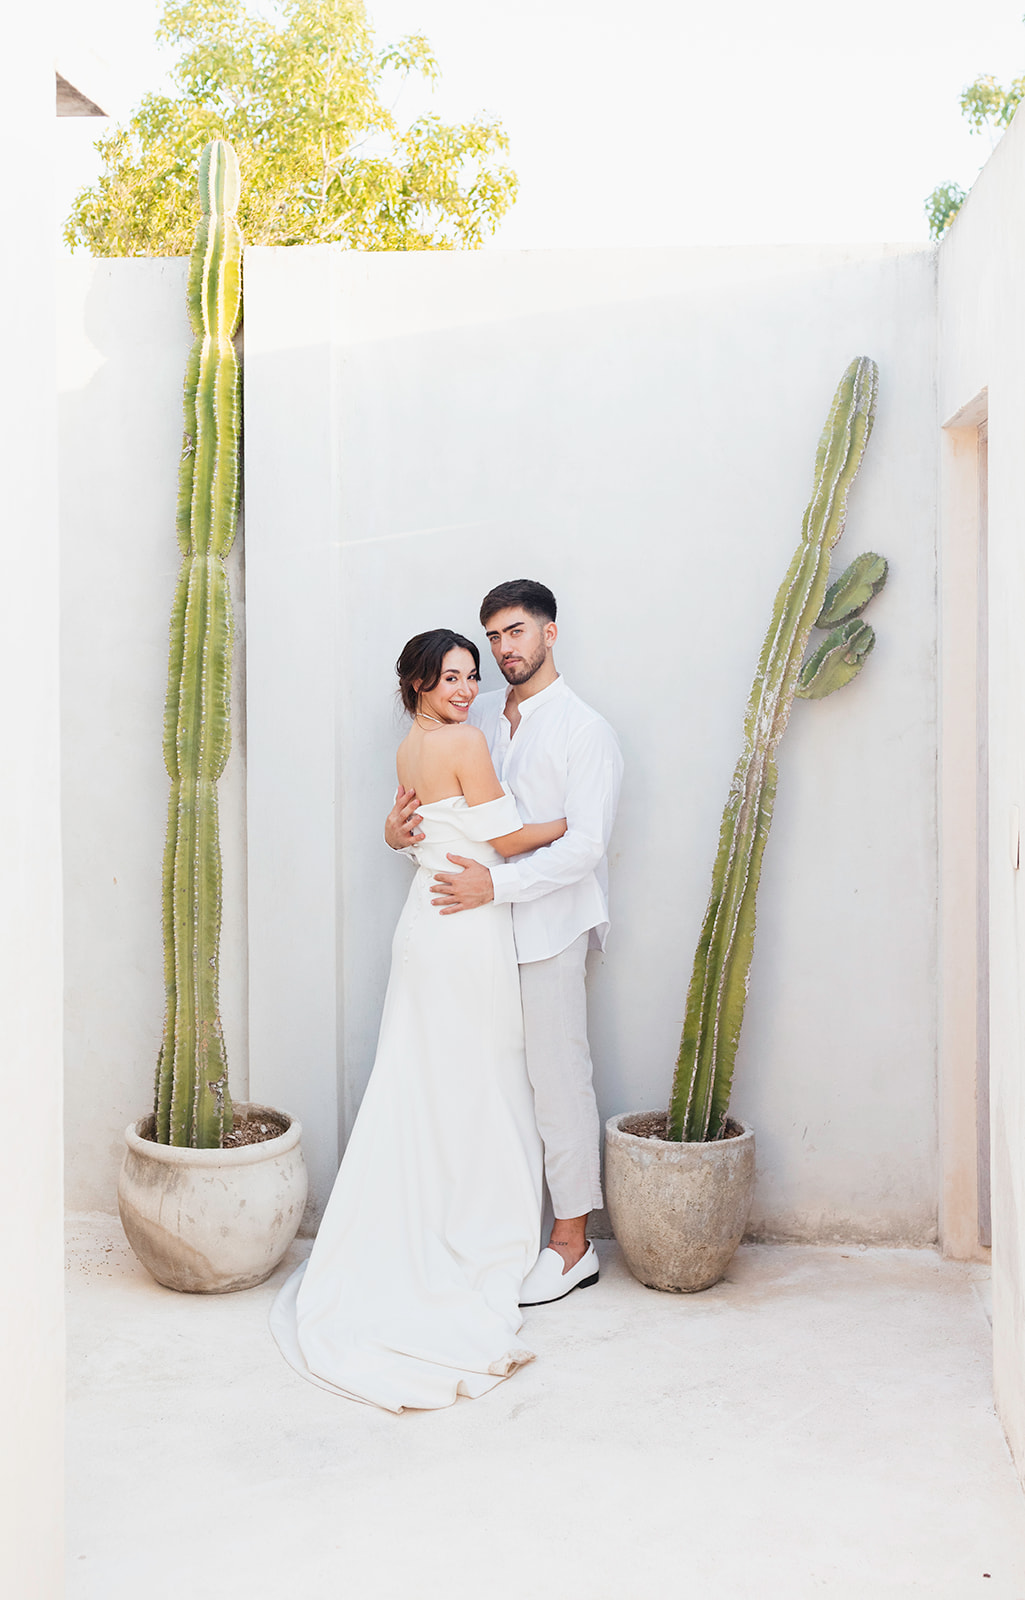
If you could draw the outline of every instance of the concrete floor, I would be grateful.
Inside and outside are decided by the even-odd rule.
[[[130,1255],[115,1218],[76,1218],[70,1231],[69,1600],[535,1600],[636,1600],[655,1595],[731,1600],[929,1596],[933,1600],[1025,1600],[1025,1505],[991,1404],[988,1330],[978,1270],[942,1261],[934,1252],[760,1246],[741,1249],[725,1282],[700,1296],[674,1298],[643,1289],[628,1274],[613,1243],[603,1244],[601,1284],[527,1316],[523,1339],[539,1358],[486,1397],[439,1412],[392,1415],[335,1398],[305,1383],[283,1363],[266,1329],[266,1309],[285,1268],[261,1289],[219,1298],[181,1296],[155,1286]]]

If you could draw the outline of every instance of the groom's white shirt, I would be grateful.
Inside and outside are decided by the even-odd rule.
[[[568,948],[579,935],[590,930],[592,947],[604,947],[608,926],[606,854],[619,795],[623,764],[616,736],[602,717],[578,698],[559,676],[550,686],[520,703],[520,723],[514,735],[504,714],[507,689],[480,694],[470,709],[469,719],[485,733],[496,772],[512,793],[524,824],[567,817],[567,833],[551,845],[491,867],[495,903],[511,902],[518,960],[523,963],[545,960]]]

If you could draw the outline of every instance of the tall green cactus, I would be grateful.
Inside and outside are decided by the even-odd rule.
[[[185,428],[180,471],[177,528],[183,559],[171,617],[169,667],[164,729],[164,756],[171,783],[163,880],[166,1017],[156,1081],[156,1138],[162,1143],[199,1148],[218,1148],[233,1122],[218,998],[218,973],[221,914],[221,868],[216,785],[229,755],[232,610],[224,560],[234,539],[238,499],[239,375],[232,339],[240,318],[242,238],[234,216],[239,196],[238,164],[231,146],[217,139],[204,148],[198,171],[202,213],[189,266],[188,307],[195,340],[187,363],[184,398]]]
[[[874,554],[859,558],[826,595],[831,550],[843,531],[848,491],[858,470],[873,424],[878,376],[876,363],[862,357],[852,362],[841,379],[818,446],[813,493],[804,518],[801,540],[775,601],[747,709],[744,750],[736,768],[723,815],[711,892],[694,961],[667,1123],[669,1140],[700,1141],[719,1138],[725,1127],[735,1059],[746,1000],[755,929],[755,906],[762,859],[772,819],[777,777],[776,749],[788,722],[795,693],[817,699],[848,682],[858,672],[875,639],[870,626],[854,619],[885,580],[887,564]],[[802,671],[802,659],[815,623],[833,630]]]

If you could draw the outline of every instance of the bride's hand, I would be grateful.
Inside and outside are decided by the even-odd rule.
[[[415,791],[400,786],[392,809],[386,819],[384,833],[386,843],[392,850],[401,850],[424,840],[424,834],[418,831],[422,819],[417,813],[418,801]]]

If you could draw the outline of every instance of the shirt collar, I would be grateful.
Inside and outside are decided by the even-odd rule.
[[[529,718],[538,708],[556,698],[565,690],[564,681],[560,673],[554,681],[543,690],[520,703],[519,707],[521,720]]]

